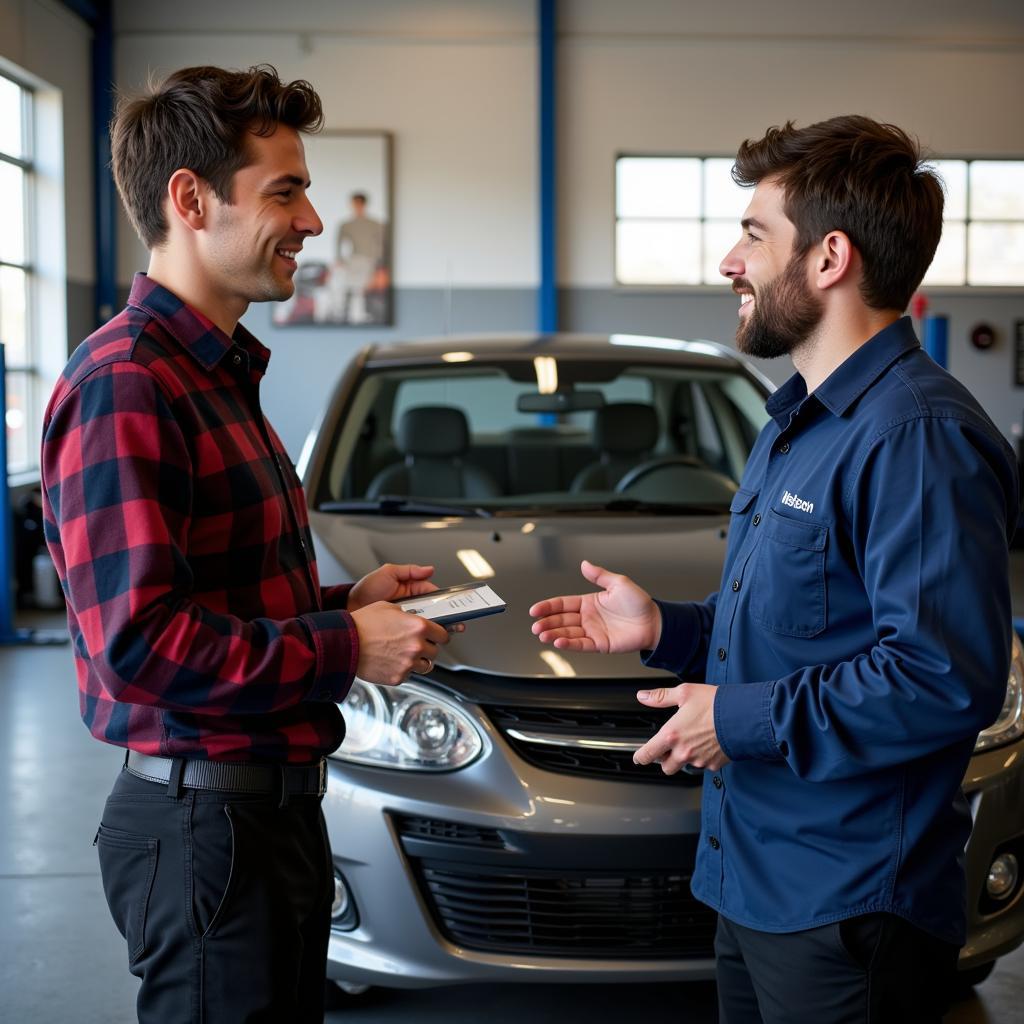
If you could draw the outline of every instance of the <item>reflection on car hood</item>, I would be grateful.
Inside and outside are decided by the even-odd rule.
[[[558,516],[549,518],[441,519],[430,521],[311,512],[321,577],[325,585],[358,578],[385,562],[435,565],[433,581],[443,587],[472,580],[458,552],[476,552],[495,570],[487,581],[507,603],[507,612],[473,621],[442,650],[437,662],[440,667],[506,676],[543,678],[560,675],[591,679],[630,678],[647,673],[635,655],[607,656],[560,651],[539,643],[531,633],[530,605],[543,598],[594,591],[579,572],[582,558],[629,576],[655,596],[670,600],[700,600],[718,588],[725,551],[727,516],[659,517]]]

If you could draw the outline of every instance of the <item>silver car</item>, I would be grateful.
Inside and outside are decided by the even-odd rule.
[[[731,502],[752,444],[766,419],[764,404],[771,385],[733,353],[713,343],[627,336],[557,336],[446,339],[367,348],[348,367],[300,459],[322,578],[325,583],[355,579],[385,561],[433,563],[440,586],[485,579],[507,602],[507,612],[471,623],[444,648],[432,673],[394,689],[357,680],[343,706],[348,736],[331,761],[325,809],[334,856],[337,890],[327,973],[347,992],[369,986],[422,987],[462,982],[661,981],[712,977],[715,915],[688,891],[700,821],[700,777],[633,766],[631,756],[670,713],[640,707],[634,693],[660,675],[630,656],[597,656],[543,648],[531,637],[528,607],[540,597],[580,591],[584,556],[630,576],[650,592],[674,600],[701,599],[719,587]],[[968,941],[961,955],[962,981],[974,984],[1024,938],[1021,866],[1024,861],[1024,659],[1016,643],[1005,705],[999,719],[982,734],[963,784],[976,820],[967,855],[970,900]]]

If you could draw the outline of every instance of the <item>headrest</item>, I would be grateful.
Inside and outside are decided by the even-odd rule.
[[[607,404],[595,412],[593,431],[594,446],[600,451],[616,455],[636,454],[651,451],[657,442],[659,431],[658,414],[652,406],[640,403],[623,403]]]
[[[460,409],[443,406],[422,406],[407,410],[402,416],[398,427],[397,446],[402,453],[416,457],[449,457],[462,455],[469,448],[469,435],[466,417]]]

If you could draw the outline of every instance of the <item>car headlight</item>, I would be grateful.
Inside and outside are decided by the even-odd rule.
[[[464,767],[479,757],[485,746],[485,739],[475,723],[453,702],[415,684],[404,684],[400,687],[379,686],[357,678],[341,706],[346,722],[346,739],[332,757],[353,763],[413,771],[446,771]]]
[[[974,749],[976,753],[1006,744],[1024,736],[1024,654],[1018,637],[1014,633],[1011,665],[1003,707],[993,724],[980,733]]]

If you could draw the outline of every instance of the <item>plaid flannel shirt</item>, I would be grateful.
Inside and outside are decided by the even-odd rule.
[[[232,338],[141,273],[135,277],[127,308],[78,347],[55,388],[43,421],[42,468],[45,537],[65,590],[84,721],[97,739],[148,754],[239,761],[307,763],[339,746],[345,729],[338,705],[351,685],[358,658],[358,636],[345,606],[350,586],[320,588],[302,489],[281,442],[260,411],[258,388],[271,353],[240,325]]]

